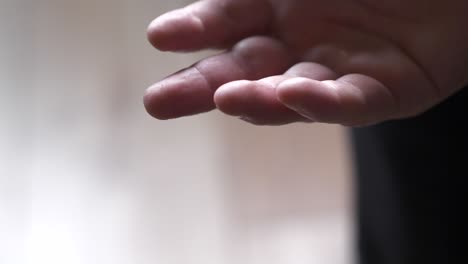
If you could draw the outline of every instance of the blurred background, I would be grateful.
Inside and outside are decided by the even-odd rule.
[[[158,263],[171,264],[203,263],[284,264],[318,263],[323,264],[352,264],[353,250],[351,171],[345,131],[338,126],[322,125],[291,125],[283,127],[255,127],[217,112],[170,121],[157,121],[147,116],[142,104],[142,96],[146,87],[174,71],[191,64],[210,53],[186,54],[170,54],[156,51],[146,41],[145,28],[153,18],[169,10],[183,6],[191,1],[184,0],[0,0],[0,264],[134,264]]]

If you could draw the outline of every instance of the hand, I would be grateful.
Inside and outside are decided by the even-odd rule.
[[[205,112],[217,108],[226,114],[236,116],[254,124],[277,125],[295,122],[322,122],[356,126],[371,124],[387,120],[408,117],[422,113],[468,84],[468,0],[414,0],[410,1],[396,0],[203,0],[181,9],[169,12],[154,20],[148,28],[149,41],[158,49],[164,51],[193,51],[208,48],[226,49],[225,53],[204,59],[192,66],[172,75],[149,88],[144,99],[147,111],[156,118],[167,119]]]

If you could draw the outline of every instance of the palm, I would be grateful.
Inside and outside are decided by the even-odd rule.
[[[402,9],[398,0],[384,1],[378,6],[373,6],[373,1],[361,0],[350,1],[346,0],[290,0],[231,0],[221,1],[207,0],[159,18],[150,28],[150,39],[155,46],[163,50],[194,50],[210,47],[224,47],[231,48],[228,52],[205,60],[156,84],[147,94],[145,101],[148,111],[158,118],[166,119],[208,111],[216,107],[227,114],[239,116],[248,121],[259,124],[281,124],[299,121],[313,121],[337,123],[348,125],[362,125],[420,113],[446,97],[466,82],[468,53],[462,49],[460,43],[468,43],[468,39],[460,27],[464,12],[468,6],[461,1],[443,5],[444,9],[427,1],[413,1]],[[439,45],[427,45],[428,41]]]

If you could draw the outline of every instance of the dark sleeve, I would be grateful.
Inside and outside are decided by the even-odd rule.
[[[468,174],[468,87],[461,91],[433,109],[417,117],[403,120],[393,121],[369,127],[353,129],[352,134],[354,145],[357,183],[358,229],[360,264],[411,264],[420,263],[429,264],[454,263],[449,261],[449,231],[455,227],[454,218],[463,210],[461,193],[467,193],[467,187],[463,180]],[[452,232],[450,241],[452,245],[458,243]]]

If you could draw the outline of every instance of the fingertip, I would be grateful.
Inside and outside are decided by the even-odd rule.
[[[188,69],[163,80],[155,84],[146,90],[143,100],[145,108],[150,115],[158,119],[163,120],[172,119],[210,111],[215,108],[212,100],[213,96],[213,91],[208,88],[205,79],[192,69]]]
[[[167,35],[167,32],[165,31],[163,26],[161,26],[160,18],[156,18],[148,25],[146,33],[147,34],[147,38],[151,45],[157,49],[163,51],[167,50],[165,48],[164,41],[160,41],[165,39],[164,35]]]
[[[225,84],[218,88],[214,95],[213,99],[215,104],[218,109],[224,113],[229,115],[238,116],[242,115],[242,110],[239,106],[244,105],[240,102],[245,100],[242,98],[247,94],[242,91],[247,87],[252,84],[252,81],[242,80],[238,80],[240,81],[235,81]]]
[[[146,90],[143,97],[143,102],[146,112],[151,116],[157,119],[162,120],[167,120],[171,117],[167,115],[165,110],[161,108],[164,105],[160,103],[161,100],[160,95],[159,88],[157,85],[153,85]]]
[[[166,13],[155,19],[150,23],[147,29],[147,37],[149,42],[157,49],[163,51],[181,51],[198,49],[201,45],[200,40],[200,34],[205,30],[202,21],[198,18],[196,16],[188,14],[183,8]]]

